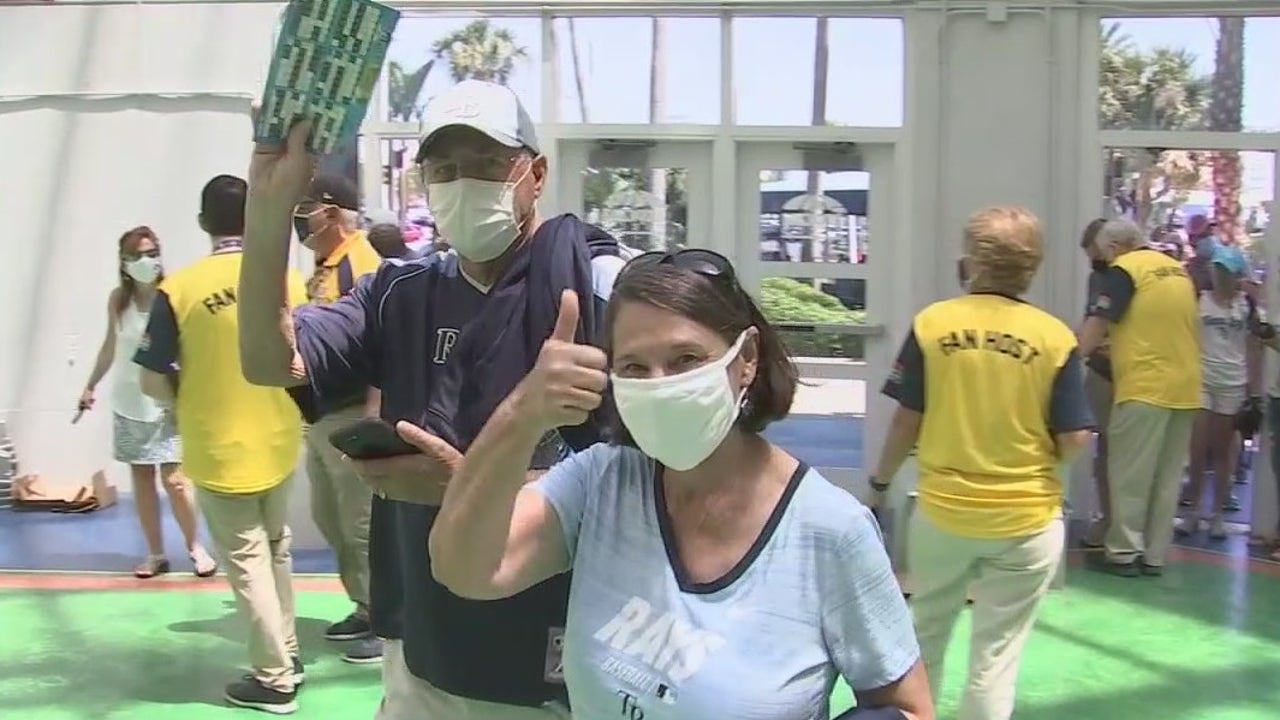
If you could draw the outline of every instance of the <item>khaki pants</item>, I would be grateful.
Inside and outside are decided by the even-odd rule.
[[[287,522],[287,506],[291,477],[273,488],[256,494],[238,495],[218,493],[199,488],[199,500],[211,537],[225,564],[227,577],[241,615],[248,620],[249,630],[248,644],[250,663],[255,677],[266,686],[287,692],[295,687],[292,659],[298,652],[292,582],[291,535]]]
[[[333,432],[363,418],[363,406],[355,406],[327,414],[309,428],[306,438],[307,448],[306,465],[311,487],[311,516],[318,529],[335,552],[340,579],[349,598],[355,603],[358,617],[368,619],[369,595],[369,567],[368,548],[372,493],[371,488],[356,475],[350,462],[344,460],[341,453],[330,444],[329,437]]]
[[[937,528],[919,508],[911,520],[908,553],[913,591],[910,601],[918,639],[934,697],[938,698],[944,661],[954,624],[968,597],[973,600],[968,679],[956,720],[1008,720],[1012,714],[1022,651],[1034,624],[1040,603],[1048,590],[1062,558],[1065,539],[1064,522],[1059,518],[1036,535],[1006,539],[982,539],[957,536]]]
[[[1141,555],[1142,563],[1153,566],[1163,566],[1172,541],[1184,467],[1188,459],[1190,436],[1198,409],[1168,409],[1137,401],[1125,401],[1114,405],[1108,427],[1108,472],[1111,494],[1110,523],[1105,542],[1107,559],[1122,564],[1135,562]]]
[[[412,674],[405,663],[401,640],[386,640],[383,649],[383,680],[384,696],[374,720],[570,720],[571,716],[567,709],[558,703],[551,703],[539,708],[505,705],[463,698],[446,693]]]

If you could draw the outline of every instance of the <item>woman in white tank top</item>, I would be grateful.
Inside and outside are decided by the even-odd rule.
[[[120,285],[112,291],[108,303],[108,327],[94,366],[78,405],[83,412],[95,406],[97,387],[109,370],[113,371],[110,398],[113,414],[113,458],[130,466],[134,498],[149,555],[134,571],[136,576],[144,579],[168,572],[171,566],[165,555],[156,482],[157,473],[169,497],[174,515],[184,537],[195,575],[207,578],[216,572],[216,563],[200,543],[192,487],[180,473],[181,445],[173,416],[140,390],[140,368],[132,360],[144,333],[157,286],[163,275],[158,237],[143,225],[128,231],[119,239]]]
[[[1177,528],[1179,535],[1195,533],[1200,526],[1203,489],[1206,471],[1212,469],[1214,476],[1214,492],[1209,534],[1212,539],[1226,538],[1223,507],[1229,498],[1237,452],[1235,437],[1235,419],[1251,394],[1248,384],[1255,376],[1251,366],[1256,353],[1250,350],[1250,324],[1256,311],[1240,285],[1248,270],[1248,263],[1237,247],[1218,246],[1211,261],[1213,289],[1199,293],[1199,314],[1201,326],[1202,406],[1194,427],[1190,449],[1188,498],[1192,506]]]

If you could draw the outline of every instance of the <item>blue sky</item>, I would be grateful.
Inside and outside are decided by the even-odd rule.
[[[815,20],[811,18],[735,18],[734,25],[735,122],[748,125],[810,125]],[[904,55],[902,22],[894,19],[834,18],[829,21],[828,122],[881,128],[901,125],[903,117]],[[649,18],[587,18],[574,21],[589,121],[593,123],[649,123],[649,83],[652,28]],[[663,111],[657,122],[711,124],[719,122],[720,31],[718,18],[669,18],[664,21],[667,68]],[[1280,97],[1274,77],[1280,65],[1280,18],[1255,18],[1246,23],[1244,125],[1251,130],[1280,130]],[[1121,30],[1138,48],[1179,47],[1194,53],[1200,73],[1212,73],[1217,22],[1208,18],[1119,19]],[[518,63],[510,84],[522,96],[537,121],[543,119],[540,61],[542,51],[540,19],[531,18],[492,18],[490,22],[511,32],[517,44],[527,49],[528,57]],[[433,41],[467,24],[472,19],[410,16],[402,19],[388,57],[412,69],[428,59]],[[565,123],[583,121],[574,81],[567,20],[555,20],[558,40],[557,65],[560,76],[560,116]],[[1270,189],[1271,165],[1264,153],[1250,153],[1246,158],[1249,185],[1262,184]],[[423,97],[430,97],[451,81],[442,67],[430,76]]]
[[[734,20],[737,120],[740,124],[808,125],[810,117],[815,20],[808,18],[738,18]],[[903,34],[900,20],[839,17],[830,21],[830,67],[827,120],[840,124],[884,127],[901,125],[903,98]],[[586,18],[575,21],[590,122],[643,123],[648,121],[649,58],[652,39],[651,24],[648,18]],[[719,22],[713,18],[670,18],[665,21],[668,68],[663,122],[714,123],[719,119]],[[1257,130],[1280,130],[1280,94],[1264,75],[1280,67],[1280,18],[1254,18],[1246,23],[1245,126]],[[1140,48],[1181,47],[1194,53],[1200,73],[1212,72],[1216,23],[1210,18],[1119,19],[1122,30]],[[510,31],[519,45],[528,49],[528,58],[519,62],[511,84],[527,101],[536,119],[541,119],[540,22],[537,18],[494,18],[491,22]],[[470,19],[410,16],[401,21],[389,58],[414,67],[427,59],[432,41],[465,25]],[[579,103],[573,81],[567,20],[555,21],[559,40],[557,64],[561,74],[560,104],[564,121],[580,122]],[[446,72],[437,72],[430,78],[425,95],[431,95],[449,82]],[[759,53],[761,47],[786,48],[786,52]]]

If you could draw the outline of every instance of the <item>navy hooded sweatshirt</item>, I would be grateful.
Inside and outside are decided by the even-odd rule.
[[[389,422],[407,420],[431,430],[464,452],[498,403],[527,373],[555,323],[561,291],[574,288],[583,300],[578,339],[600,345],[605,304],[623,260],[618,243],[601,230],[569,214],[545,221],[530,242],[520,249],[494,287],[484,290],[462,275],[455,254],[435,254],[412,261],[390,261],[336,303],[296,309],[295,329],[312,391],[321,398],[343,393],[355,386],[372,385],[382,390],[382,417]],[[440,689],[462,697],[513,705],[536,706],[564,696],[563,680],[555,674],[569,587],[569,575],[557,576],[513,597],[497,601],[472,601],[455,596],[431,577],[427,538],[439,509],[375,498],[370,533],[371,615],[376,635],[401,640],[408,670]],[[562,452],[583,449],[603,438],[603,419],[597,416],[581,427],[561,429]]]

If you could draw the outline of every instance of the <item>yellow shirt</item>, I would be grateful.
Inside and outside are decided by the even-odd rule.
[[[972,294],[932,304],[915,317],[912,336],[918,345],[923,419],[917,450],[919,469],[919,509],[941,529],[960,536],[982,538],[1021,537],[1039,532],[1061,513],[1062,494],[1054,434],[1090,427],[1093,423],[1083,399],[1083,373],[1073,332],[1062,322],[1031,304],[1000,295]],[[895,374],[908,370],[901,359]]]
[[[238,280],[242,257],[236,245],[205,258],[167,277],[160,285],[147,330],[135,360],[144,367],[162,373],[177,374],[176,415],[184,449],[183,470],[201,489],[230,494],[251,494],[271,489],[286,479],[296,468],[302,441],[302,426],[298,408],[284,389],[252,386],[243,377],[239,354],[237,299]],[[305,302],[305,292],[300,275],[290,272],[290,302],[296,305]]]
[[[1123,289],[1105,288],[1099,300],[1112,307],[1095,308],[1091,311],[1113,320],[1109,330],[1115,402],[1138,401],[1168,409],[1198,409],[1201,405],[1201,363],[1198,301],[1192,280],[1182,264],[1155,250],[1142,249],[1123,254],[1114,261],[1113,267],[1123,271],[1129,282]]]
[[[362,276],[376,272],[383,260],[368,241],[365,231],[357,231],[347,236],[332,253],[318,262],[314,273],[307,283],[306,292],[308,301],[319,304],[327,304],[333,302],[350,292],[356,281]]]

